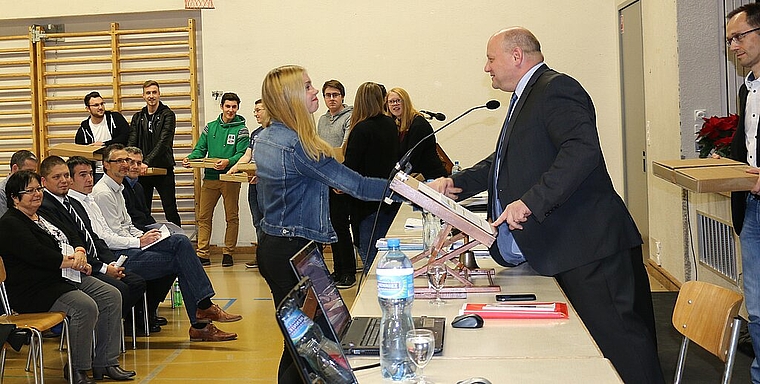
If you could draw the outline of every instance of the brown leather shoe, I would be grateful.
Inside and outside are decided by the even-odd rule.
[[[236,333],[230,333],[220,330],[210,323],[208,323],[204,328],[198,329],[190,327],[189,331],[190,341],[225,341],[234,340],[238,337]]]
[[[235,322],[241,320],[242,316],[238,314],[230,314],[221,309],[217,304],[212,304],[212,306],[204,310],[198,309],[196,311],[196,316],[197,322],[207,322],[211,321],[222,322]]]

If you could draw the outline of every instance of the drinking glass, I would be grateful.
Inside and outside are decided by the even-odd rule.
[[[436,294],[435,299],[430,301],[430,304],[438,305],[442,305],[446,303],[440,296],[441,289],[444,287],[446,278],[448,273],[444,264],[434,264],[428,266],[427,271],[427,275],[428,279]]]
[[[432,384],[432,382],[427,380],[423,374],[423,369],[431,361],[435,347],[435,339],[433,331],[426,329],[412,329],[407,332],[405,342],[406,342],[407,354],[418,369],[416,376],[416,383],[424,384],[422,383]]]

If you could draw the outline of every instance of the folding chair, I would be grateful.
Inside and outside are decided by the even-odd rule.
[[[13,313],[8,298],[5,286],[6,272],[2,258],[0,256],[0,301],[5,314],[0,317],[0,322],[12,324],[15,324],[17,328],[27,329],[31,331],[29,356],[26,367],[26,372],[30,371],[30,360],[34,365],[34,369],[35,383],[44,383],[44,366],[42,342],[42,332],[48,330],[63,321],[64,334],[68,335],[68,320],[64,312],[51,312],[20,314]],[[68,375],[70,384],[73,377],[69,340],[67,336],[66,341],[66,347],[69,373]],[[0,381],[4,374],[6,346],[4,345],[0,354],[1,361],[0,364]]]
[[[682,342],[675,374],[674,383],[680,384],[682,375],[689,341],[691,340],[720,359],[725,365],[721,383],[727,384],[730,382],[735,356],[741,320],[737,315],[743,299],[742,295],[734,291],[709,283],[698,281],[690,281],[683,284],[679,293],[675,306],[672,319],[672,324],[684,337]]]

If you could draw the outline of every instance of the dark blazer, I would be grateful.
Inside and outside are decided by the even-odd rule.
[[[748,89],[743,83],[739,90],[738,114],[739,118],[737,129],[731,143],[731,147],[730,158],[747,164],[747,160],[746,133],[745,122],[746,104],[748,93]],[[747,191],[731,192],[731,201],[732,221],[736,233],[740,234],[742,228],[745,215]],[[757,152],[756,156],[760,156],[760,146],[757,146]],[[760,157],[755,158],[760,160]]]
[[[107,264],[116,260],[115,256],[104,241],[96,235],[92,227],[91,221],[85,209],[78,200],[71,198],[69,200],[72,206],[84,223],[86,228],[94,242],[98,254],[96,259],[95,255],[87,254],[88,262],[92,267],[94,271],[99,271],[104,263]],[[85,235],[80,231],[79,227],[61,202],[46,189],[42,204],[39,210],[48,216],[53,216],[70,231],[76,234],[81,243],[86,244]]]
[[[436,140],[434,135],[429,137],[417,147],[411,155],[409,161],[412,166],[411,173],[421,173],[427,179],[435,179],[439,177],[444,177],[448,175],[436,150]],[[403,136],[400,141],[399,154],[399,159],[411,148],[419,142],[426,136],[433,132],[432,125],[422,116],[417,114],[414,118],[407,132]]]
[[[511,231],[530,266],[543,275],[554,275],[606,257],[641,244],[642,239],[625,205],[614,189],[603,158],[598,136],[594,106],[590,97],[578,82],[543,65],[531,77],[509,120],[500,164],[495,164],[495,152],[471,168],[452,176],[457,187],[464,188],[460,198],[465,198],[487,189],[492,197],[495,192],[504,206],[520,198],[532,212],[522,230]],[[494,168],[500,167],[496,191],[492,191]]]
[[[41,228],[23,213],[15,208],[10,208],[0,219],[0,255],[3,259],[7,273],[6,286],[10,302],[13,309],[20,313],[39,312],[48,311],[56,300],[65,293],[77,289],[75,285],[62,277],[60,266],[63,259],[62,252],[57,240]],[[37,213],[66,234],[72,247],[79,247],[84,245],[75,234],[67,230],[65,226],[54,217],[39,212]]]
[[[147,226],[156,223],[155,219],[152,217],[151,212],[145,200],[145,193],[143,187],[139,182],[135,183],[134,187],[125,179],[123,183],[124,187],[122,191],[125,201],[127,211],[131,218],[133,224],[139,229],[145,232],[148,230]]]

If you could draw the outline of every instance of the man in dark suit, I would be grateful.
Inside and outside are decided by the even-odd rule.
[[[110,264],[117,260],[116,256],[110,251],[104,241],[97,236],[92,229],[90,220],[83,206],[77,200],[67,198],[70,177],[68,167],[63,159],[57,156],[48,156],[40,165],[40,172],[45,190],[40,211],[56,218],[73,233],[77,233],[85,246],[88,262],[93,268],[93,276],[117,288],[122,296],[122,316],[126,319],[131,319],[131,308],[142,299],[146,288],[146,281],[136,273],[124,274],[124,267],[117,267]],[[70,205],[77,217],[75,218],[66,204]],[[160,327],[154,327],[151,332],[160,332]],[[77,220],[81,220],[81,224]]]
[[[529,30],[517,27],[499,31],[488,42],[485,70],[491,76],[493,88],[514,93],[496,151],[476,165],[449,178],[437,179],[431,186],[453,198],[466,198],[484,190],[489,190],[489,214],[499,235],[490,252],[495,260],[504,266],[516,266],[526,261],[536,272],[555,277],[605,356],[609,358],[626,383],[664,383],[657,354],[654,321],[648,278],[643,265],[640,235],[622,200],[615,192],[602,155],[598,136],[594,106],[588,94],[576,80],[550,69],[544,64],[539,42]]]
[[[737,60],[742,66],[751,70],[739,90],[739,101],[737,106],[739,111],[738,127],[731,144],[730,158],[746,163],[756,170],[759,164],[760,146],[758,142],[758,110],[760,110],[760,97],[757,93],[760,88],[760,80],[756,77],[760,70],[760,3],[747,3],[727,14],[726,39],[728,47],[736,56]],[[734,228],[740,239],[742,262],[742,270],[745,304],[749,319],[748,328],[756,358],[752,361],[751,372],[752,383],[760,383],[760,324],[760,219],[760,179],[749,192],[734,192],[731,197],[732,217]]]

